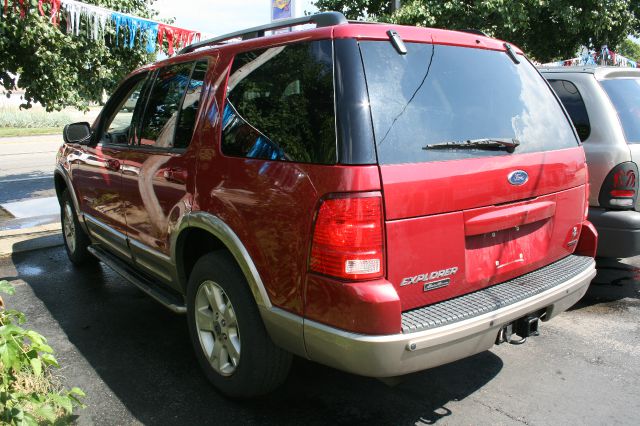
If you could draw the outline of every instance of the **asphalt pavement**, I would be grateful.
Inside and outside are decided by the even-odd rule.
[[[25,311],[29,320],[27,324],[47,336],[61,363],[60,377],[69,386],[79,386],[87,392],[86,409],[79,411],[79,425],[266,424],[387,424],[391,425],[450,424],[515,424],[519,425],[602,424],[637,425],[640,417],[640,323],[640,258],[609,262],[602,270],[584,299],[576,307],[540,327],[541,335],[520,346],[503,344],[479,355],[445,366],[407,376],[393,388],[377,380],[344,373],[298,358],[285,385],[270,396],[250,401],[232,401],[220,396],[203,378],[192,352],[185,318],[171,314],[103,265],[79,269],[71,267],[61,246],[0,258],[0,278],[10,279],[18,289],[15,295],[5,297],[6,306]]]

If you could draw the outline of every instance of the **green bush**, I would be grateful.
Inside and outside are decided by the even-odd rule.
[[[15,425],[70,424],[73,420],[73,411],[75,407],[85,407],[79,399],[85,395],[79,388],[73,388],[67,392],[52,373],[52,368],[59,366],[51,348],[44,337],[35,331],[24,329],[18,325],[25,323],[25,316],[22,312],[6,309],[0,297],[0,423]],[[11,284],[6,281],[0,281],[0,291],[9,294],[14,294],[15,290]]]
[[[55,112],[47,112],[43,109],[35,109],[21,110],[16,107],[9,107],[5,106],[0,108],[0,128],[44,128],[61,127],[73,121],[71,115],[65,111]]]

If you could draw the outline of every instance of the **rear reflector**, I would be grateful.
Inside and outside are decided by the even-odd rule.
[[[318,211],[314,230],[310,265],[310,269],[315,272],[347,280],[372,279],[382,277],[384,273],[384,251],[382,205],[381,196],[356,196],[344,198],[332,198],[323,200]]]

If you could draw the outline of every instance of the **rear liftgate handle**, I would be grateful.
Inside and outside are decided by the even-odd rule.
[[[497,209],[479,214],[469,218],[465,218],[465,235],[469,236],[487,233],[524,225],[547,219],[555,215],[556,203],[553,201],[540,201],[527,204]]]

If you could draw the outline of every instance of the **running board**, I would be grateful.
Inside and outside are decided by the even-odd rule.
[[[88,251],[124,278],[174,313],[182,314],[186,313],[186,307],[183,300],[182,302],[179,296],[175,295],[146,278],[136,271],[129,265],[115,256],[106,251],[98,245],[94,244],[88,247]]]

